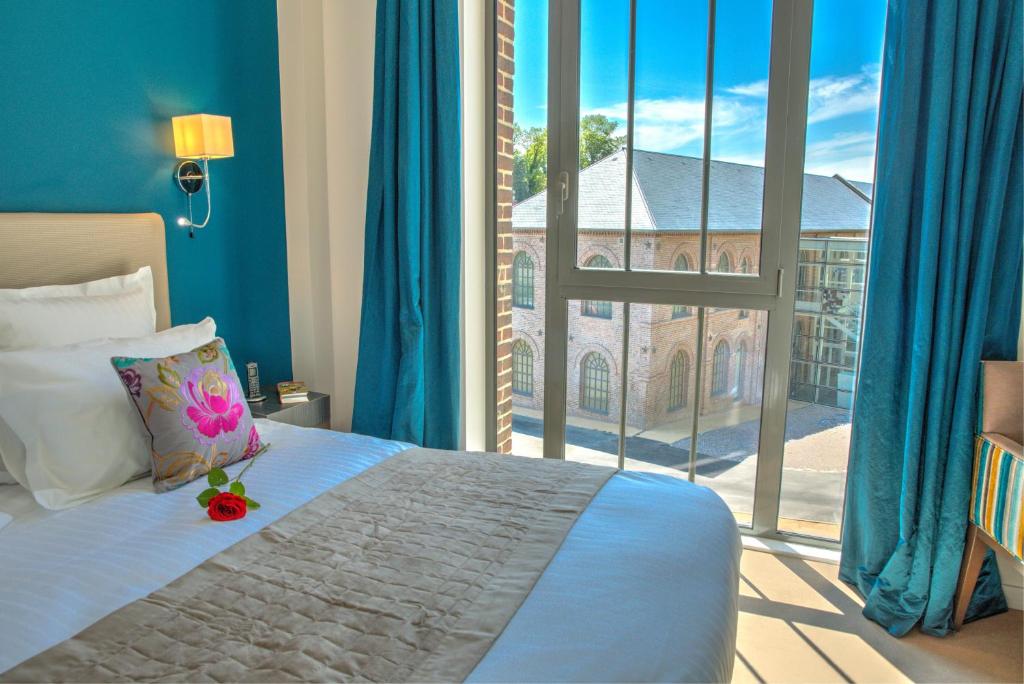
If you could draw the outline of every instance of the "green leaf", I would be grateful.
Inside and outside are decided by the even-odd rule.
[[[208,507],[209,503],[212,498],[221,492],[216,488],[212,487],[201,492],[196,498],[200,506],[204,508]]]
[[[247,497],[244,497],[247,503],[247,510],[252,511],[256,510],[260,508],[260,504],[257,502]]]
[[[229,479],[225,471],[220,468],[212,468],[208,474],[208,482],[212,487],[216,487],[224,485],[228,483]]]
[[[163,384],[175,389],[179,388],[181,383],[180,375],[174,370],[167,366],[158,363],[157,366],[158,375],[159,379]]]
[[[239,481],[235,481],[230,484],[229,489],[230,492],[239,496],[244,496],[245,492],[245,488],[243,484]]]

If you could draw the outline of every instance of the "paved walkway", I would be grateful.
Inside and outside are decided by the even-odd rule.
[[[844,496],[850,425],[848,410],[791,401],[787,422],[786,447],[780,507],[783,527],[805,532],[807,522],[820,528],[815,534],[837,537]],[[759,416],[731,425],[718,427],[702,432],[699,436],[695,480],[719,493],[740,520],[752,514],[754,486],[756,477]],[[653,472],[685,478],[689,468],[689,436],[670,443],[645,436],[653,432],[627,431],[625,467],[630,470]],[[588,421],[585,425],[571,424],[566,427],[566,459],[612,466],[617,464],[618,436],[603,424]],[[513,453],[530,456],[542,456],[542,423],[539,417],[517,413],[513,417]]]
[[[697,474],[712,477],[728,470],[757,454],[760,425],[759,418],[700,432],[698,440]],[[851,414],[848,410],[813,404],[792,402],[787,418],[786,434],[787,454],[797,447],[797,442],[819,433],[848,426]],[[648,437],[645,432],[627,432],[625,454],[628,459],[688,471],[691,440],[688,436],[670,443]],[[618,453],[618,435],[614,431],[570,423],[566,427],[566,444],[614,455]],[[513,416],[513,432],[539,438],[543,436],[543,422],[537,417],[516,412]],[[840,447],[817,453],[830,467],[819,469],[831,472],[845,470],[846,452]],[[607,424],[597,424],[607,429]]]

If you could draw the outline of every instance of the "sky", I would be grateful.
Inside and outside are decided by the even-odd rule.
[[[809,173],[840,174],[850,180],[872,180],[880,71],[886,0],[817,0],[814,10],[805,170]],[[707,22],[707,0],[637,0],[635,143],[637,149],[701,156],[703,147]],[[767,0],[717,0],[711,158],[763,166],[770,39],[771,3]],[[629,0],[581,0],[581,113],[602,113],[620,122],[620,133],[625,133],[629,15]],[[514,104],[515,121],[523,127],[546,126],[547,42],[547,0],[516,0]]]

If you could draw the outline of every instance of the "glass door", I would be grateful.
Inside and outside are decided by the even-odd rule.
[[[673,475],[710,485],[728,501],[741,524],[775,531],[775,519],[760,499],[777,497],[782,435],[767,428],[768,421],[784,422],[788,361],[782,361],[792,314],[785,310],[785,250],[795,242],[799,220],[811,2],[750,3],[739,0],[665,4],[623,0],[582,0],[550,4],[549,21],[547,264],[545,335],[544,454]],[[744,52],[746,89],[722,86],[724,75],[733,79],[737,51]],[[595,151],[602,130],[619,129],[622,135]],[[690,79],[671,79],[672,72],[690,74]]]
[[[842,432],[852,406],[870,214],[871,177],[843,163],[830,175],[830,141],[858,154],[875,133],[863,120],[877,113],[877,71],[861,68],[856,78],[820,76],[850,44],[812,38],[812,23],[846,21],[837,7],[814,14],[812,0],[708,0],[689,2],[645,0],[495,0],[497,449],[513,453],[583,461],[675,476],[709,486],[725,499],[741,524],[762,535],[806,534],[836,539],[842,502],[843,472],[804,472],[824,437],[835,443],[825,460],[846,463]],[[878,7],[857,15],[865,25],[884,21],[884,0],[873,0]],[[837,127],[852,106],[861,118],[855,127]]]

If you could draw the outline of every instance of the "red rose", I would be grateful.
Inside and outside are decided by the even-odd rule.
[[[228,521],[242,518],[246,515],[247,509],[247,503],[245,498],[229,492],[222,492],[210,499],[208,506],[208,514],[211,519],[215,521]]]

